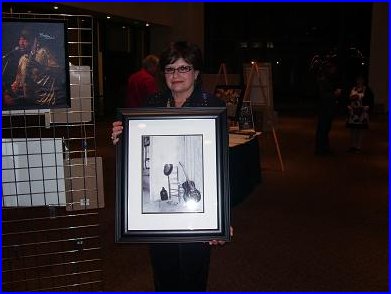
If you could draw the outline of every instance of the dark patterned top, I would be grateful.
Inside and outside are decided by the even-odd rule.
[[[196,87],[193,92],[190,96],[185,102],[182,107],[225,107],[225,102],[210,94],[203,91],[200,87]],[[148,98],[146,104],[143,106],[148,107],[175,107],[175,102],[173,97],[171,91],[164,92],[159,92]]]
[[[369,112],[373,110],[374,102],[374,98],[372,90],[368,87],[364,87],[364,89],[360,89],[355,87],[352,88],[350,95],[350,99],[348,107],[348,118],[347,116],[346,126],[350,128],[368,128],[369,118]]]

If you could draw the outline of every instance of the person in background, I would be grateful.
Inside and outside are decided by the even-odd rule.
[[[364,78],[360,76],[356,79],[356,83],[350,91],[348,107],[348,116],[347,120],[346,125],[350,130],[350,139],[351,146],[348,150],[348,152],[359,153],[361,149],[361,145],[363,137],[365,131],[368,127],[369,118],[368,116],[369,112],[373,110],[374,102],[374,96],[372,90],[368,87]]]
[[[202,56],[201,51],[197,45],[184,41],[172,42],[169,47],[160,55],[160,68],[164,75],[166,87],[163,91],[151,96],[147,101],[146,105],[150,107],[211,107],[226,106],[223,101],[203,91],[201,87],[201,79],[200,75],[202,67]],[[155,291],[206,291],[210,259],[210,245],[224,244],[224,242],[215,240],[208,242],[186,243],[150,244],[150,253],[153,271]],[[113,143],[116,144],[123,129],[121,120],[113,123],[112,136]],[[231,237],[233,234],[233,230],[231,226]]]
[[[336,59],[330,58],[325,64],[323,69],[321,70],[317,79],[319,95],[318,116],[318,121],[316,130],[315,155],[326,155],[331,154],[329,139],[329,134],[331,130],[332,124],[336,109],[337,101],[342,96],[342,88],[338,76]]]
[[[138,71],[130,75],[127,82],[126,95],[124,106],[129,108],[136,107],[141,107],[149,96],[156,93],[158,91],[158,87],[155,76],[158,70],[159,64],[159,58],[155,55],[152,54],[145,57],[142,62],[142,68]]]

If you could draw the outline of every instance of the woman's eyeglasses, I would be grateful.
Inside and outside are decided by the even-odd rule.
[[[164,69],[164,73],[167,74],[174,74],[175,72],[176,71],[180,73],[186,73],[192,70],[194,68],[191,66],[180,66],[176,68],[172,67],[167,67]]]

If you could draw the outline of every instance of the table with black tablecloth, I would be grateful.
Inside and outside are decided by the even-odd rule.
[[[231,206],[237,205],[246,198],[261,181],[260,154],[260,148],[258,139],[259,133],[253,136],[238,134],[229,134],[229,174],[230,184]]]

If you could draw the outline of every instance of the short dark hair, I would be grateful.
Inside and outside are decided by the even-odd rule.
[[[168,48],[161,53],[160,60],[160,67],[163,72],[165,68],[168,64],[172,64],[180,58],[183,58],[186,62],[192,65],[195,70],[201,71],[203,66],[202,54],[200,48],[195,44],[185,41],[179,41],[175,42],[171,42]]]
[[[142,63],[142,67],[145,69],[149,71],[159,64],[159,60],[158,56],[151,54],[150,54],[143,59]]]

